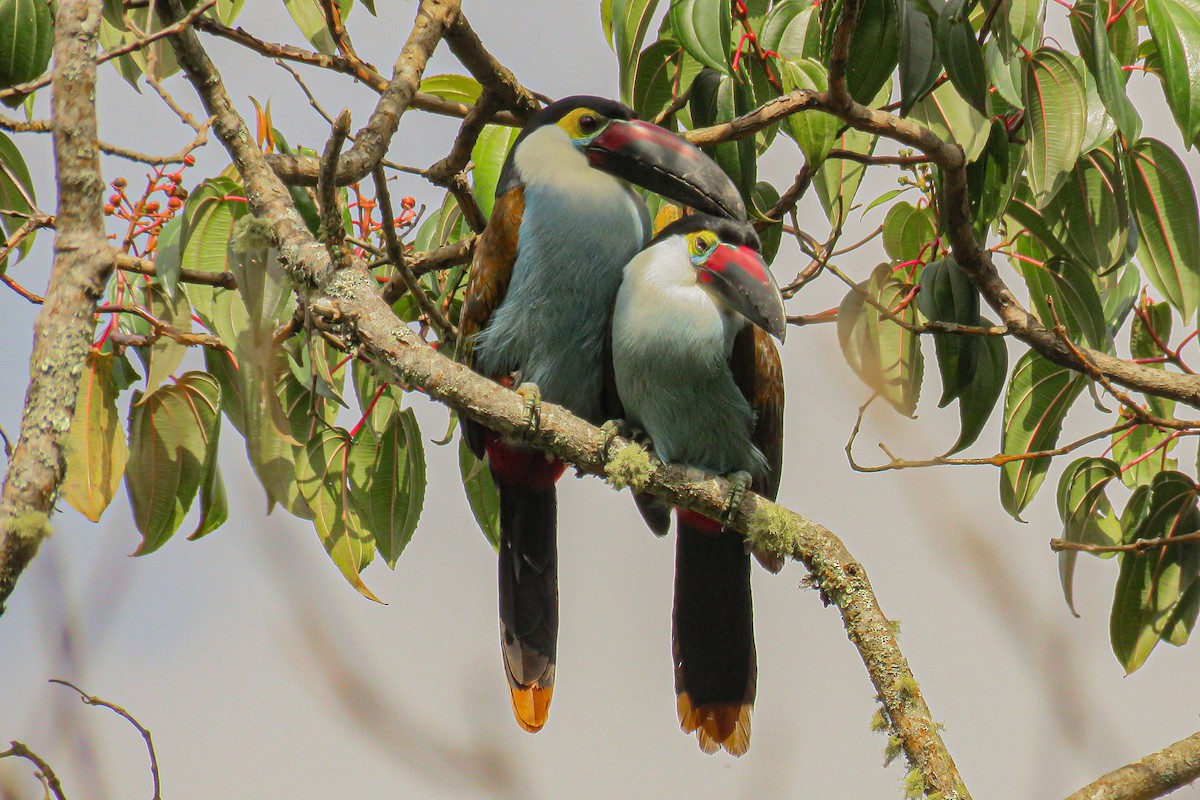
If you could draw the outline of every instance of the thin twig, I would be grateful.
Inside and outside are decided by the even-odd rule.
[[[216,5],[219,0],[204,0],[177,22],[105,52],[96,59],[97,64],[102,64],[113,59],[147,47],[155,42],[172,35],[192,24],[198,18]],[[47,75],[35,80],[0,90],[0,99],[28,95],[50,84],[52,75]]]
[[[385,175],[381,166],[377,166],[373,173],[380,210],[383,221],[382,229],[388,255],[401,280],[423,314],[434,327],[442,341],[455,342],[458,337],[457,328],[448,320],[437,306],[430,298],[410,268],[405,257],[403,246],[396,235],[394,224],[394,213]]]
[[[223,351],[230,349],[218,336],[207,333],[194,333],[181,331],[158,317],[144,307],[138,305],[122,304],[111,304],[97,307],[96,312],[103,314],[132,314],[143,319],[151,325],[152,333],[143,335],[124,335],[126,343],[139,346],[150,344],[164,336],[184,346],[202,346]],[[109,337],[118,336],[116,332]]]
[[[1070,551],[1078,551],[1096,554],[1128,552],[1141,553],[1147,550],[1165,547],[1176,544],[1200,541],[1200,530],[1182,535],[1148,539],[1139,539],[1125,544],[1105,545],[1069,541],[1058,538],[1052,538],[1049,543],[1051,550],[1055,552]]]
[[[88,705],[102,707],[110,709],[130,723],[141,735],[145,742],[147,748],[153,785],[153,800],[161,800],[160,773],[155,749],[150,731],[142,725],[129,713],[123,708],[96,696],[89,695],[73,684],[65,680],[59,679],[50,679],[49,682],[61,685],[70,688],[79,694],[82,702]]]
[[[851,467],[855,472],[872,473],[925,467],[978,465],[1001,466],[1013,462],[1064,455],[1088,444],[1136,426],[1136,421],[1129,421],[1095,432],[1063,446],[1051,449],[1021,453],[999,453],[989,457],[959,458],[940,456],[929,459],[913,460],[897,458],[883,442],[877,443],[878,448],[891,460],[886,464],[871,466],[860,465],[855,459],[852,452],[855,441],[860,431],[864,413],[874,396],[861,408],[850,437],[844,449]]]
[[[22,743],[14,740],[10,742],[10,748],[0,753],[0,759],[8,757],[16,757],[23,758],[31,762],[39,770],[38,775],[44,781],[44,785],[52,792],[57,800],[66,800],[61,784],[57,776],[47,762]]]

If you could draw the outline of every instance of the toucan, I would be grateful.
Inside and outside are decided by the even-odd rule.
[[[735,475],[742,492],[747,486],[772,500],[777,496],[781,475],[784,392],[780,359],[771,337],[784,338],[786,323],[782,295],[759,251],[759,240],[750,224],[696,213],[670,224],[626,266],[611,320],[611,370],[625,427],[645,432],[660,459],[717,474]],[[700,747],[709,754],[721,748],[738,757],[749,747],[751,712],[757,687],[749,554],[741,536],[724,531],[722,521],[678,508],[672,642],[678,715],[684,732],[697,732]],[[655,534],[667,533],[671,508],[647,496],[636,496],[639,508]],[[782,564],[760,558],[775,572]]]
[[[701,151],[662,127],[638,120],[627,106],[598,97],[575,96],[549,104],[531,117],[518,136],[501,171],[491,218],[478,242],[460,317],[457,358],[481,373],[525,394],[532,424],[541,398],[556,403],[596,425],[605,421],[604,368],[609,318],[625,264],[648,242],[650,229],[647,207],[630,183],[709,213],[745,219],[745,207],[735,186],[720,168]],[[558,622],[556,485],[565,464],[513,438],[500,437],[472,420],[463,420],[464,437],[477,458],[486,458],[500,497],[499,610],[502,647],[514,714],[521,727],[534,733],[544,726],[553,692]]]

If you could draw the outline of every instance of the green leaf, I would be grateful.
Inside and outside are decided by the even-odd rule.
[[[1003,54],[1001,48],[994,37],[986,42],[983,50],[985,66],[990,80],[1000,98],[1015,109],[1024,108],[1024,103],[1021,92],[1023,68],[1023,62],[1019,59],[1008,60]]]
[[[659,0],[612,0],[611,14],[615,46],[618,63],[622,99],[627,102],[631,100],[634,78],[638,66],[637,59],[647,31],[657,9]]]
[[[482,89],[478,81],[472,77],[456,74],[440,74],[422,78],[419,88],[420,92],[433,95],[442,99],[460,103],[469,106],[474,105],[479,99]]]
[[[231,353],[204,347],[205,370],[217,380],[221,390],[221,407],[226,416],[237,431],[244,436],[246,435],[245,418],[245,383]]]
[[[400,405],[392,388],[380,379],[371,364],[356,359],[350,363],[352,380],[360,409],[364,417],[366,429],[377,439],[389,424],[393,416],[399,413]]]
[[[1147,299],[1141,309],[1145,316],[1144,320],[1140,313],[1134,317],[1130,330],[1130,356],[1134,359],[1153,359],[1164,356],[1164,351],[1159,343],[1169,346],[1173,321],[1169,304],[1165,302],[1154,303]],[[1175,400],[1145,394],[1146,399],[1153,414],[1161,418],[1171,418],[1174,414]],[[1165,371],[1165,362],[1151,362],[1144,365],[1148,367]]]
[[[266,492],[269,511],[277,502],[298,518],[312,519],[313,512],[300,493],[296,479],[297,461],[303,458],[302,442],[308,442],[314,423],[309,416],[310,409],[320,413],[319,403],[324,402],[297,380],[279,356],[265,366],[242,360],[236,373],[241,389],[241,408],[247,452],[251,466]],[[287,414],[283,407],[285,400],[291,413]]]
[[[393,416],[378,438],[362,437],[354,441],[349,460],[352,497],[365,528],[373,532],[376,546],[388,565],[393,568],[416,529],[425,499],[426,483],[425,459],[421,435],[412,409],[405,409]]]
[[[1106,494],[1108,484],[1120,474],[1120,466],[1108,458],[1082,457],[1071,463],[1060,478],[1057,494],[1058,512],[1064,526],[1063,539],[1068,542],[1110,546],[1120,541],[1121,535],[1120,523]],[[1063,550],[1058,553],[1059,575],[1065,601],[1073,614],[1078,617],[1073,600],[1073,577],[1079,551]]]
[[[1129,237],[1129,211],[1124,183],[1119,166],[1111,153],[1104,149],[1096,149],[1080,157],[1054,198],[1046,207],[1044,216],[1058,221],[1063,232],[1058,237],[1070,255],[1095,274],[1105,273],[1121,262]]]
[[[1095,79],[1087,69],[1082,59],[1076,56],[1069,57],[1077,72],[1083,78],[1085,90],[1086,122],[1081,153],[1085,154],[1097,148],[1110,143],[1118,128],[1108,113],[1099,94]]]
[[[1101,302],[1088,270],[1072,261],[1052,259],[1041,266],[1022,261],[1020,268],[1029,289],[1031,301],[1042,323],[1049,329],[1055,326],[1055,314],[1062,323],[1073,341],[1080,342],[1092,348],[1107,350],[1111,348]]]
[[[460,437],[459,454],[460,474],[469,505],[479,527],[494,549],[498,552],[500,535],[499,526],[499,494],[490,471],[485,462],[476,458],[466,443],[465,438]]]
[[[1145,11],[1151,34],[1158,51],[1164,88],[1168,103],[1186,143],[1192,147],[1200,138],[1200,3],[1195,0],[1146,0]]]
[[[912,119],[942,137],[958,144],[963,148],[967,161],[972,162],[978,158],[987,144],[990,130],[988,119],[962,98],[953,85],[943,84],[914,105],[910,115]]]
[[[294,303],[294,289],[280,262],[278,250],[271,245],[269,224],[260,218],[245,216],[236,221],[229,245],[228,267],[237,281],[238,293],[245,311],[251,333],[263,339],[291,316]],[[232,292],[222,295],[232,297]]]
[[[1122,468],[1121,479],[1131,489],[1143,485],[1149,485],[1160,472],[1176,469],[1178,461],[1168,456],[1179,441],[1171,438],[1169,431],[1164,431],[1147,424],[1140,424],[1125,432],[1113,434],[1112,457]]]
[[[949,0],[938,15],[935,25],[937,47],[951,83],[961,98],[982,114],[988,114],[988,78],[981,48],[968,16],[973,3],[969,0]]]
[[[894,0],[862,0],[858,20],[851,39],[846,65],[846,87],[850,95],[859,103],[871,103],[897,67],[900,44],[899,23]]]
[[[923,251],[927,251],[936,236],[937,230],[937,221],[934,212],[927,206],[918,206],[902,201],[891,206],[884,220],[882,237],[885,251],[890,258],[897,261],[908,261],[920,258]]]
[[[62,487],[63,496],[70,505],[91,521],[97,522],[114,497],[124,473],[128,454],[126,439],[116,404],[118,390],[112,380],[114,355],[89,351],[80,380],[74,415],[65,446],[66,472]]]
[[[165,335],[161,335],[149,348],[138,348],[138,353],[146,367],[147,391],[152,391],[167,380],[177,370],[188,348]],[[187,333],[192,331],[191,309],[187,294],[179,291],[172,301],[161,287],[152,284],[144,299],[145,308],[155,317],[181,332]]]
[[[1044,0],[1000,0],[998,9],[993,25],[1000,50],[1006,64],[1021,53],[1021,48],[1032,51],[1041,43],[1046,7]]]
[[[921,288],[915,300],[919,310],[928,320],[970,326],[979,325],[979,295],[970,279],[950,256],[928,264],[921,272]],[[943,388],[938,407],[944,407],[956,398],[973,388],[982,343],[981,336],[935,333],[933,337]]]
[[[319,430],[305,447],[296,464],[296,479],[301,495],[312,510],[314,526],[327,552],[346,580],[366,598],[380,602],[361,580],[360,574],[373,558],[375,550],[374,538],[361,516],[353,496],[351,457],[353,442],[347,430],[335,427]]]
[[[817,110],[808,110],[789,115],[784,121],[784,131],[796,141],[810,166],[814,168],[823,162],[836,141],[841,124],[836,117]],[[799,89],[826,91],[828,87],[827,75],[824,67],[813,59],[781,62],[781,77],[785,91],[790,92]]]
[[[245,201],[226,199],[232,197],[242,197],[242,187],[231,179],[223,177],[203,181],[189,196],[184,212],[183,229],[181,233],[182,260],[181,268],[213,273],[229,271],[229,244],[236,221],[247,213]],[[189,295],[198,314],[203,318],[211,313],[215,294],[227,290],[195,285]]]
[[[1001,453],[1009,455],[1021,455],[1055,448],[1067,412],[1086,384],[1086,377],[1060,366],[1031,351],[1019,358],[1010,380],[1005,400]],[[1043,482],[1051,460],[1048,456],[1015,460],[1003,465],[1001,472],[1000,495],[1003,508],[1016,519],[1032,500]]]
[[[600,12],[601,24],[605,39],[611,49],[615,51],[613,12],[613,0],[600,0]]]
[[[682,47],[668,39],[655,42],[645,49],[639,57],[631,93],[631,106],[638,118],[652,120],[670,104],[675,95],[675,80],[681,66]],[[685,86],[685,82],[681,80],[680,87]]]
[[[1004,388],[1008,370],[1008,355],[1004,337],[998,336],[983,336],[977,354],[974,382],[969,391],[964,391],[959,395],[960,435],[946,455],[952,455],[968,448],[978,439],[997,404]],[[985,317],[980,317],[976,323],[980,326],[989,327],[995,324]]]
[[[1080,154],[1087,125],[1087,106],[1084,82],[1066,54],[1051,48],[1041,47],[1026,61],[1023,94],[1029,140],[1026,173],[1038,208],[1043,207],[1058,189]]]
[[[1192,318],[1200,301],[1200,221],[1195,193],[1187,169],[1175,151],[1158,139],[1142,138],[1128,150],[1125,172],[1130,194],[1130,201],[1139,236],[1138,261],[1151,284],[1187,319]]]
[[[849,216],[856,194],[865,174],[866,165],[847,159],[831,159],[821,164],[813,181],[821,205],[832,225],[836,227]],[[852,129],[844,132],[835,143],[836,148],[866,155],[872,154],[878,141],[878,137]],[[891,92],[890,81],[870,105],[875,106],[885,103]]]
[[[202,475],[199,492],[200,518],[194,531],[188,537],[188,541],[197,540],[217,529],[228,520],[229,514],[228,500],[218,461],[218,446],[220,427],[218,422],[202,468]]]
[[[765,214],[780,200],[779,192],[770,184],[760,180],[755,187],[753,199],[753,208],[756,214],[765,218]],[[759,233],[763,258],[769,264],[773,263],[779,248],[783,231],[781,223],[770,225]]]
[[[496,189],[499,182],[500,174],[508,154],[520,131],[510,126],[485,125],[472,151],[472,161],[474,165],[471,175],[474,192],[481,211],[489,218],[495,202]]]
[[[175,384],[159,388],[143,398],[140,392],[135,392],[130,418],[129,458],[126,466],[125,481],[136,526],[143,538],[134,555],[148,554],[158,549],[175,533],[190,508],[204,477],[204,468],[210,449],[215,446],[219,429],[220,388],[214,377],[202,372],[188,372]]]
[[[980,156],[967,165],[968,193],[974,229],[979,239],[983,240],[996,221],[1000,219],[1007,208],[1013,191],[1013,183],[1020,156],[1019,146],[1010,144],[1003,123],[995,119],[990,126],[990,134]]]
[[[27,222],[24,217],[5,212],[15,212],[27,215],[33,210],[25,195],[36,202],[33,183],[27,166],[19,150],[8,136],[0,131],[0,227],[7,236],[11,236]],[[16,251],[18,261],[26,255],[33,243],[35,236],[31,234],[25,238]],[[7,266],[7,255],[0,263],[0,274],[4,273]]]
[[[907,0],[897,0],[900,32],[899,49],[899,76],[901,96],[901,115],[907,115],[915,103],[926,95],[933,87],[943,68],[933,31],[933,25],[928,16],[918,10]]]
[[[1125,138],[1132,141],[1140,135],[1141,119],[1125,91],[1125,77],[1120,69],[1121,65],[1110,47],[1106,25],[1108,2],[1099,5],[1098,0],[1078,0],[1070,11],[1072,32],[1080,53],[1096,84],[1096,89],[1103,104]]]
[[[1062,242],[1066,234],[1063,222],[1059,215],[1046,213],[1035,208],[1031,190],[1024,180],[1018,179],[1014,184],[1012,196],[1005,210],[1007,215],[1017,223],[1015,227],[1009,222],[1008,227],[1016,232],[1024,228],[1028,233],[1019,235],[1015,241],[1014,250],[1020,254],[1044,261],[1051,257],[1072,258],[1071,254]],[[1019,259],[1011,259],[1015,266]]]
[[[337,46],[329,29],[319,0],[284,0],[285,7],[302,34],[320,52],[328,55],[337,54]],[[343,20],[348,16],[354,4],[352,0],[338,0],[338,4]]]
[[[903,415],[913,417],[918,400],[923,372],[923,359],[918,335],[886,317],[860,294],[860,289],[889,311],[896,309],[911,288],[896,277],[891,264],[883,263],[876,267],[869,280],[847,293],[839,308],[837,322],[839,343],[850,366],[863,381]],[[895,316],[911,325],[917,324],[917,310],[912,302],[903,309],[894,312]]]
[[[805,0],[782,0],[773,7],[767,16],[759,33],[759,40],[764,49],[779,53],[782,58],[789,60],[796,60],[808,58],[818,59],[820,55],[820,26],[813,9],[812,3]]]
[[[46,71],[53,50],[54,22],[49,4],[42,0],[0,0],[0,90],[36,79]]]
[[[703,65],[728,75],[731,50],[732,21],[730,0],[672,0],[668,17],[669,23],[676,39],[680,42],[688,53]]]
[[[1140,274],[1136,268],[1129,266],[1120,270],[1119,277],[1115,282],[1105,293],[1103,298],[1105,319],[1108,326],[1108,336],[1113,339],[1133,308],[1141,289]]]
[[[696,126],[705,126],[728,121],[753,109],[753,100],[748,86],[712,69],[702,69],[693,82],[689,106],[693,122]],[[754,138],[747,138],[702,148],[731,178],[749,205],[756,182],[757,156]]]
[[[182,245],[181,238],[183,226],[183,216],[177,213],[162,228],[157,238],[157,245],[154,256],[155,274],[154,282],[160,285],[168,298],[174,299],[177,295],[182,257]]]
[[[1120,574],[1117,582],[1110,621],[1110,635],[1114,653],[1128,674],[1140,667],[1160,640],[1172,640],[1176,645],[1183,642],[1194,623],[1196,607],[1194,601],[1184,599],[1200,574],[1200,543],[1189,542],[1149,549],[1143,553],[1120,553]],[[1156,476],[1151,487],[1147,514],[1136,530],[1127,532],[1128,541],[1169,538],[1188,534],[1200,528],[1200,512],[1197,508],[1197,486],[1190,476],[1177,472],[1164,472]]]

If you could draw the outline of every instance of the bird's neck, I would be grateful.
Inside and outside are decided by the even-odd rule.
[[[531,133],[520,145],[514,155],[515,164],[525,186],[529,188],[552,190],[582,196],[590,195],[625,187],[624,182],[613,176],[592,167],[584,154],[561,128],[555,125],[547,125]]]

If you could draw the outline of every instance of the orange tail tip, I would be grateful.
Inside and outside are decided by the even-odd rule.
[[[717,703],[701,706],[694,706],[687,692],[681,692],[677,698],[678,713],[681,727],[686,733],[697,732],[699,747],[707,754],[712,754],[722,748],[735,757],[740,757],[748,751],[750,741],[752,704]]]
[[[527,732],[536,733],[541,730],[546,723],[553,694],[553,686],[544,688],[537,684],[526,687],[510,684],[511,699],[514,715],[519,725]]]

